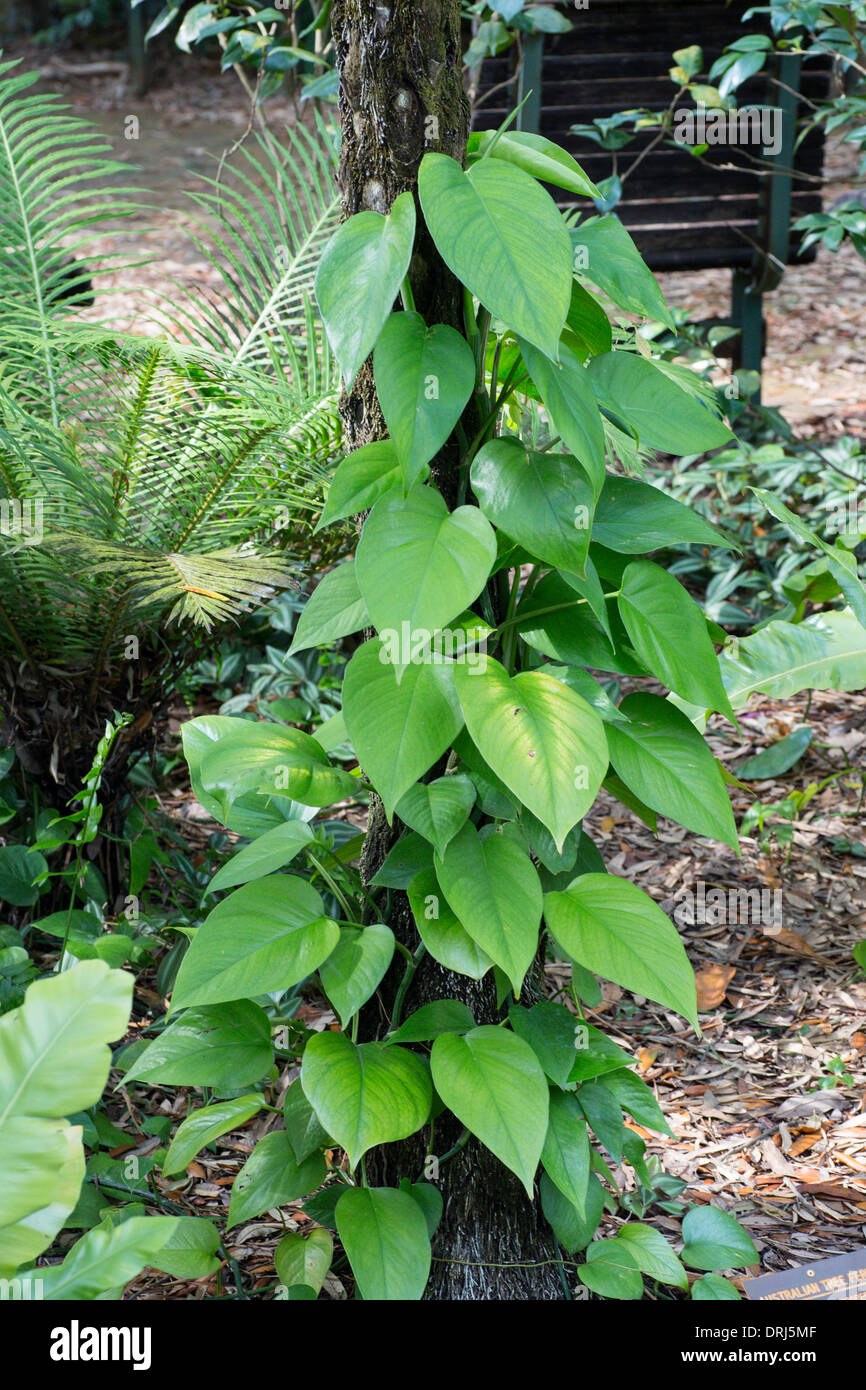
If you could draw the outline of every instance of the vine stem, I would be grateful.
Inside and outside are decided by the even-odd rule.
[[[71,881],[71,890],[64,931],[56,969],[60,973],[67,949],[73,910],[80,884],[82,858],[85,841],[84,837],[88,832],[101,784],[102,774],[117,738],[125,727],[132,721],[132,715],[122,714],[116,724],[108,724],[95,758],[84,784],[88,794],[74,797],[72,802],[81,800],[80,826],[75,841],[75,861]]]
[[[485,415],[481,426],[466,450],[461,461],[461,467],[471,460],[477,450],[484,441],[488,431],[496,419],[513,390],[527,379],[524,375],[516,380],[519,369],[515,363],[508,374],[493,405]],[[483,397],[484,403],[488,403],[487,393],[483,391],[478,394]]]
[[[517,616],[506,619],[494,630],[497,634],[518,621],[525,621],[530,618],[535,619],[558,611],[567,610],[580,605],[586,604],[590,601],[585,598],[580,598],[571,602],[554,605],[534,611],[523,618]],[[602,595],[606,599],[618,597],[622,590],[618,590]]]
[[[471,1136],[470,1130],[464,1128],[462,1134],[452,1147],[448,1150],[438,1160],[439,1165],[449,1160],[465,1147]]]
[[[422,941],[418,947],[407,966],[395,997],[391,1020],[391,1026],[392,1030],[398,1026],[407,993],[421,960],[426,953],[426,948]]]
[[[567,1301],[574,1301],[572,1291],[566,1279],[562,1248],[558,1240],[556,1243],[556,1261],[561,1284]]]
[[[380,916],[378,905],[372,895],[362,883],[354,885],[355,891],[359,891],[366,901],[373,913],[375,918],[378,920]],[[335,852],[327,846],[323,845],[319,845],[319,849],[323,850],[325,854],[337,864],[342,871],[344,866]],[[347,922],[346,925],[354,925],[354,922]]]
[[[518,566],[515,570],[503,627],[507,629],[503,651],[503,664],[507,672],[511,674],[516,651],[517,635],[514,629],[514,617],[520,591],[520,570]]]
[[[315,856],[307,848],[307,855],[310,862],[343,908],[352,924],[357,926],[359,923],[348,900],[327,870],[323,867]]]

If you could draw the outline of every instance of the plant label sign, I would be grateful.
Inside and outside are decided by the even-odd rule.
[[[742,1287],[751,1301],[771,1300],[780,1301],[866,1301],[866,1249],[818,1262],[812,1265],[759,1277],[744,1282]]]

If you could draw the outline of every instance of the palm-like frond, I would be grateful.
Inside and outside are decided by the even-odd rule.
[[[57,101],[26,91],[34,79],[0,62],[0,244],[15,251],[0,271],[0,645],[35,667],[109,683],[126,635],[145,632],[164,656],[172,622],[210,629],[289,583],[311,531],[305,520],[317,509],[340,449],[339,377],[312,305],[312,285],[319,253],[337,222],[330,146],[322,133],[287,132],[285,147],[243,151],[243,166],[199,194],[191,231],[200,249],[221,273],[225,294],[212,299],[167,292],[161,318],[168,337],[137,336],[77,323],[69,317],[69,249],[85,245],[88,232],[138,205],[93,188],[121,171],[83,121],[57,115]]]
[[[68,114],[59,96],[30,92],[40,74],[16,72],[18,61],[0,61],[0,312],[3,316],[5,370],[8,375],[17,364],[36,376],[50,418],[55,425],[60,420],[58,366],[54,359],[49,325],[54,317],[67,311],[69,300],[86,296],[90,288],[86,267],[76,259],[76,252],[88,243],[95,223],[132,215],[137,211],[130,188],[117,189],[118,178],[129,179],[129,166],[110,157],[110,145],[84,121]],[[16,356],[17,323],[36,323],[40,330],[35,353],[22,363]]]
[[[109,626],[117,642],[128,630],[123,620],[160,624],[185,619],[208,628],[286,585],[294,567],[291,554],[306,516],[317,510],[338,444],[339,422],[332,404],[294,397],[283,380],[228,367],[223,358],[203,350],[55,323],[51,329],[54,354],[75,357],[77,394],[64,399],[64,418],[58,429],[21,408],[0,383],[0,499],[7,498],[5,523],[0,516],[0,625],[32,659],[67,668],[85,664],[96,649],[109,657],[103,634]],[[41,537],[33,537],[36,509]]]
[[[191,195],[199,214],[188,219],[189,234],[203,257],[219,271],[223,289],[218,297],[197,296],[194,303],[165,306],[165,319],[184,336],[222,352],[236,364],[284,375],[296,392],[314,394],[339,390],[339,374],[320,321],[312,307],[312,288],[320,254],[340,221],[340,206],[334,190],[334,163],[330,137],[322,125],[314,136],[301,125],[283,130],[280,143],[257,136],[238,150],[232,164],[216,179],[203,179],[204,189]]]

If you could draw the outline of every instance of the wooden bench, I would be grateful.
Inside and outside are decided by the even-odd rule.
[[[751,78],[737,93],[739,107],[759,105],[781,109],[782,141],[777,155],[764,160],[761,149],[750,145],[711,147],[700,163],[685,149],[664,141],[645,154],[658,132],[646,131],[616,155],[617,171],[623,179],[623,197],[615,208],[652,270],[696,270],[719,266],[733,270],[732,314],[728,321],[740,331],[726,350],[737,365],[760,371],[765,341],[762,295],[779,284],[785,265],[814,259],[815,247],[800,256],[801,234],[791,229],[793,220],[820,209],[824,131],[813,129],[795,150],[798,120],[808,109],[805,102],[827,94],[828,68],[788,55],[773,58],[771,70]],[[516,64],[513,50],[484,62],[480,76],[475,125],[496,126],[528,95],[517,122],[523,130],[538,131],[568,149],[596,183],[612,173],[612,154],[570,129],[630,108],[667,109],[676,90],[669,77],[673,50],[699,44],[704,53],[704,75],[727,44],[757,29],[754,19],[745,27],[740,20],[753,0],[658,0],[590,0],[587,10],[563,9],[574,25],[569,34],[523,37],[522,62]],[[680,108],[695,110],[688,100]]]

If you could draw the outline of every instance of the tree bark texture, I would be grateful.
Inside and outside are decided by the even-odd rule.
[[[460,0],[335,0],[332,21],[340,79],[340,108],[343,138],[339,177],[345,217],[366,209],[386,213],[399,193],[416,190],[419,163],[428,149],[448,154],[463,162],[470,114],[461,77]],[[434,1260],[427,1297],[438,1300],[539,1300],[563,1298],[553,1237],[542,1216],[538,1199],[530,1203],[519,1181],[474,1138],[436,1167],[461,1138],[461,1125],[447,1112],[420,1136],[375,1150],[366,1159],[370,1185],[398,1185],[401,1179],[436,1181],[444,1201],[444,1216],[433,1243]],[[462,290],[440,259],[419,215],[419,230],[409,274],[416,305],[428,323],[446,323],[462,329]],[[501,1020],[492,975],[479,983],[446,970],[426,954],[421,960],[404,1002],[403,1018],[426,1002],[447,998],[465,1001],[479,1025]],[[375,391],[371,361],[366,363],[341,408],[349,447],[355,449],[386,434]],[[385,1034],[406,962],[400,957],[361,1018],[361,1038],[374,1039]],[[368,885],[402,827],[388,827],[380,803],[374,800],[362,860],[362,875]],[[402,943],[414,952],[420,942],[406,895],[394,892],[382,913]],[[432,464],[433,478],[451,506],[456,498],[459,452],[452,439]],[[541,956],[524,989],[524,1004],[537,998]],[[477,425],[471,402],[463,424],[470,439]]]

